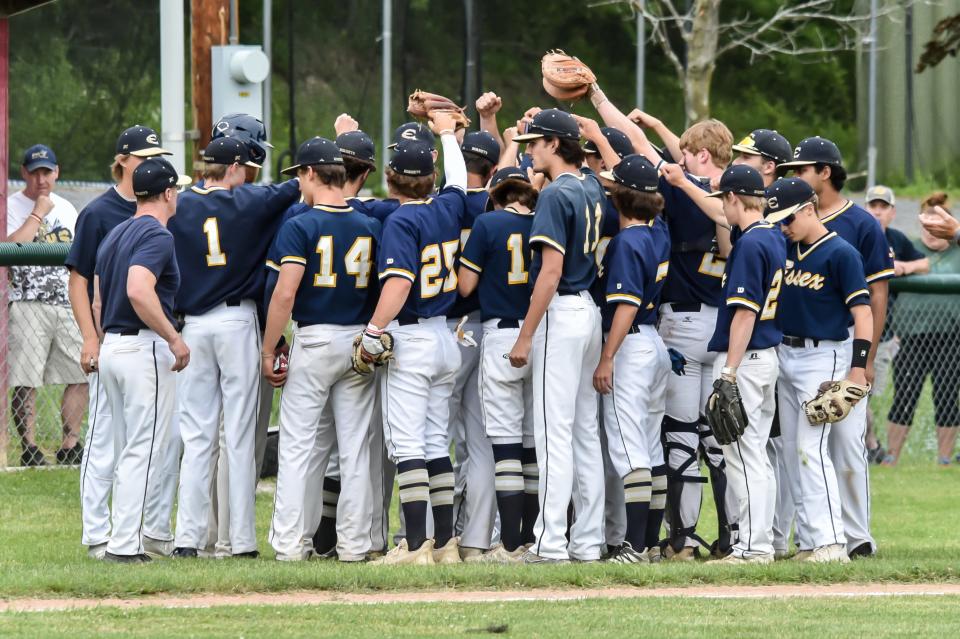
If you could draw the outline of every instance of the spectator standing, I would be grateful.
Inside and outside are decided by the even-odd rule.
[[[894,362],[894,399],[888,417],[888,452],[883,465],[896,465],[913,421],[915,409],[927,375],[931,377],[938,446],[938,460],[941,465],[950,464],[960,420],[960,372],[955,365],[960,353],[960,300],[956,296],[904,293],[899,296],[892,328],[901,340],[901,348]],[[925,223],[920,237],[923,243],[922,252],[928,256],[930,274],[960,274],[960,249],[954,242],[931,235]],[[938,218],[949,214],[944,193],[934,193],[923,201],[921,208],[921,220]]]
[[[60,408],[64,439],[55,457],[60,464],[79,464],[83,454],[79,438],[87,396],[86,378],[79,364],[82,339],[72,314],[68,294],[68,270],[60,266],[15,266],[10,268],[9,348],[9,384],[12,389],[12,413],[22,444],[21,465],[26,466],[44,466],[46,461],[36,442],[36,389],[49,384],[65,384]],[[72,242],[78,215],[73,205],[53,192],[59,175],[59,167],[53,150],[39,143],[26,150],[21,167],[24,189],[8,197],[7,241],[24,243],[37,242],[47,243]]]

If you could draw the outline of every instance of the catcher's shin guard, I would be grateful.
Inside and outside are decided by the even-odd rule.
[[[702,484],[707,483],[707,479],[701,476],[699,470],[697,445],[687,445],[697,441],[699,437],[698,422],[684,423],[665,415],[662,429],[664,434],[664,455],[668,462],[666,515],[669,523],[669,544],[676,553],[684,547],[686,538],[693,539],[705,547],[709,547],[695,532],[699,517],[700,505],[702,497]],[[689,442],[676,441],[681,438]]]

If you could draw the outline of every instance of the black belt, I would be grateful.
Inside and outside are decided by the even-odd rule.
[[[628,331],[628,334],[636,334],[640,332],[641,328],[642,325],[631,325]]]
[[[782,339],[782,344],[792,347],[802,348],[806,346],[806,341],[808,338],[786,335],[784,335]],[[813,346],[817,347],[821,341],[818,339],[812,339]]]
[[[580,295],[581,291],[563,291],[557,290],[557,294],[561,296],[576,296]]]
[[[224,304],[228,307],[236,307],[240,306],[243,300],[241,299],[227,299]]]
[[[138,335],[141,329],[128,329],[124,330],[120,330],[119,335],[124,336],[134,336]]]
[[[693,302],[687,303],[668,303],[673,312],[679,313],[686,312],[701,312],[701,303]]]
[[[402,326],[417,324],[419,323],[419,318],[415,317],[410,318],[398,318],[397,320],[399,325]]]
[[[497,326],[499,329],[518,328],[520,327],[520,320],[514,319],[499,319]]]

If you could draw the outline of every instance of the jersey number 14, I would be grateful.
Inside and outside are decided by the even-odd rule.
[[[351,247],[344,256],[344,264],[346,273],[355,277],[355,288],[364,288],[368,287],[372,264],[372,238],[368,236],[356,237]],[[337,274],[333,269],[334,253],[333,236],[321,236],[318,242],[316,251],[319,255],[319,270],[314,276],[313,286],[318,287],[335,287],[337,283]]]

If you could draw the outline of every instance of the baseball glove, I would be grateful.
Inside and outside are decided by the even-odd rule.
[[[568,55],[563,51],[558,49],[549,51],[544,55],[541,61],[543,80],[543,87],[548,94],[561,101],[570,102],[580,99],[586,95],[591,85],[596,82],[596,76],[589,67],[577,58]]]
[[[353,341],[353,350],[351,358],[352,367],[355,372],[364,376],[369,375],[373,372],[374,368],[384,365],[387,361],[393,357],[394,345],[394,341],[391,334],[387,332],[384,332],[377,338],[383,350],[378,353],[372,353],[366,350],[363,345],[364,333],[358,334]]]
[[[818,393],[814,399],[803,404],[804,411],[811,425],[819,425],[836,422],[845,418],[856,404],[868,395],[871,388],[870,384],[860,385],[847,380],[828,381],[821,384]]]
[[[744,432],[748,424],[739,389],[736,383],[720,378],[714,382],[714,391],[708,398],[706,408],[706,418],[718,442],[722,445],[728,445],[737,441]]]
[[[470,121],[466,114],[464,109],[445,96],[424,91],[417,89],[409,96],[407,110],[413,117],[420,119],[428,119],[433,111],[442,111],[451,113],[457,122],[457,128],[469,128]]]

